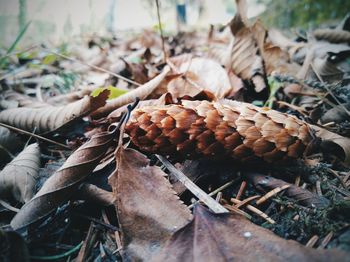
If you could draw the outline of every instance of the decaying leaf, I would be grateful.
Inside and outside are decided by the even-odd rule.
[[[182,74],[179,77],[175,78],[168,83],[168,90],[175,98],[179,98],[187,96],[194,97],[202,91],[211,93],[217,99],[225,98],[232,90],[227,72],[221,67],[221,65],[213,60],[204,58],[194,58],[181,64],[178,74]]]
[[[13,231],[4,231],[0,228],[0,261],[5,262],[13,262],[11,261],[20,262],[18,261],[24,262],[28,262],[30,261],[29,250],[25,241],[24,240],[17,232]]]
[[[313,129],[316,130],[316,135],[322,139],[324,139],[322,143],[324,148],[329,152],[330,148],[334,149],[333,150],[332,153],[336,153],[336,149],[340,149],[343,160],[345,164],[350,165],[350,138],[339,135],[335,133],[329,131],[323,128],[321,128],[317,126],[313,126]],[[338,146],[338,148],[334,148],[334,145]]]
[[[247,25],[245,1],[236,0],[238,10],[235,16],[230,23],[231,30],[235,38],[232,50],[231,58],[232,64],[231,69],[232,67],[233,72],[244,80],[251,80],[255,87],[256,92],[260,92],[267,87],[264,79],[265,73],[262,57],[259,54],[259,49],[262,45],[261,41],[264,41],[264,36],[265,32],[254,30],[254,26],[250,27]]]
[[[93,118],[97,118],[108,115],[110,113],[118,108],[122,106],[133,102],[137,98],[141,99],[142,100],[144,99],[152,93],[160,84],[164,79],[169,72],[170,72],[170,68],[169,67],[165,67],[162,73],[148,82],[141,86],[120,96],[113,100],[109,101],[106,105],[99,109],[95,111],[92,115]]]
[[[38,144],[31,144],[24,149],[19,155],[8,164],[5,167],[0,173],[0,196],[4,197],[9,195],[16,200],[22,203],[27,202],[34,196],[35,192],[36,183],[38,178],[38,174],[40,166],[40,149]]]
[[[337,250],[329,250],[308,248],[292,240],[285,240],[275,235],[271,231],[255,225],[242,216],[235,214],[214,214],[202,206],[196,205],[194,213],[194,217],[191,223],[177,231],[167,243],[165,247],[158,256],[153,258],[152,261],[300,261],[349,261],[347,254]]]
[[[17,149],[19,149],[22,144],[22,143],[19,137],[8,129],[4,127],[0,126],[0,158],[2,163],[3,165],[4,163],[2,161],[6,161],[10,156],[10,154],[14,154],[15,153]]]
[[[104,105],[110,91],[106,90],[96,97],[87,96],[82,99],[64,106],[50,106],[35,108],[24,107],[5,110],[0,112],[0,122],[28,131],[32,131],[36,130],[37,133],[45,133],[53,131],[75,120],[87,115],[98,108]]]
[[[126,131],[131,137],[134,144],[145,151],[163,154],[172,154],[189,157],[202,156],[231,157],[240,161],[254,161],[262,158],[266,161],[277,163],[303,156],[304,151],[313,139],[312,132],[308,124],[292,116],[275,111],[268,108],[261,108],[251,104],[227,100],[222,100],[218,102],[198,101],[184,101],[182,105],[151,106],[139,108],[133,111],[130,120],[126,126]]]
[[[117,170],[111,177],[109,181],[112,187],[116,198],[115,203],[122,235],[123,250],[122,255],[126,261],[147,261],[163,247],[165,242],[174,232],[188,223],[191,218],[190,212],[180,200],[172,189],[170,183],[166,180],[164,172],[158,166],[150,166],[149,160],[144,155],[133,149],[123,149],[121,146],[116,153],[117,163]]]
[[[329,204],[329,200],[326,198],[318,195],[300,187],[293,185],[282,180],[274,178],[270,176],[266,176],[262,174],[254,173],[250,173],[245,175],[248,179],[252,181],[255,187],[259,190],[265,193],[276,188],[281,187],[288,185],[289,187],[286,189],[284,191],[285,196],[289,197],[297,201],[301,205],[312,207],[324,207]]]
[[[28,202],[23,206],[11,222],[11,225],[15,230],[26,226],[42,218],[58,207],[58,206],[71,198],[73,193],[77,191],[77,186],[87,177],[88,177],[99,162],[103,157],[111,144],[115,135],[114,133],[105,132],[95,135],[87,142],[77,149],[66,161],[61,168],[54,173],[44,184],[37,194]]]

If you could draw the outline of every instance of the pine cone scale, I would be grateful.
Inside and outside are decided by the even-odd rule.
[[[268,162],[281,161],[302,157],[307,145],[311,142],[314,133],[307,124],[295,117],[265,108],[260,108],[250,104],[233,101],[223,100],[218,102],[198,101],[183,101],[182,105],[151,106],[137,109],[133,112],[125,129],[134,144],[142,150],[154,153],[162,153],[186,156],[227,156],[244,161],[261,158]]]

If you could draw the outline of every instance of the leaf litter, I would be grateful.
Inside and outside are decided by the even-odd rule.
[[[12,50],[2,50],[0,90],[0,161],[0,187],[1,236],[4,256],[13,257],[13,246],[20,242],[21,259],[63,259],[119,261],[252,261],[349,261],[350,182],[349,57],[349,33],[346,21],[335,28],[320,28],[313,31],[301,42],[275,29],[266,29],[260,20],[251,21],[246,18],[247,1],[237,0],[237,14],[222,30],[212,25],[208,31],[182,32],[161,37],[157,30],[148,30],[116,38],[91,35],[63,46],[36,46],[17,53],[12,52],[25,31],[15,41]]]

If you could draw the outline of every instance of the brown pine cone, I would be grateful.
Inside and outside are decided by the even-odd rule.
[[[186,158],[202,156],[230,157],[243,161],[262,159],[268,162],[279,162],[302,157],[306,148],[311,142],[314,136],[312,131],[308,124],[292,116],[267,108],[261,108],[251,104],[228,100],[222,100],[218,102],[198,101],[183,101],[181,105],[170,105],[142,107],[133,111],[125,129],[130,136],[133,143],[142,150],[147,152],[172,155],[180,155]]]

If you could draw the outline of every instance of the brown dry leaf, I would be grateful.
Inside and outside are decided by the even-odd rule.
[[[90,95],[93,90],[96,89],[96,86],[87,86],[80,90],[71,92],[70,93],[53,96],[46,99],[46,101],[48,104],[55,105],[63,105],[71,103],[81,99],[86,95]]]
[[[188,96],[193,97],[202,92],[202,91],[211,93],[217,99],[225,98],[232,90],[230,80],[227,73],[221,65],[213,60],[205,58],[194,58],[181,64],[179,67],[178,73],[182,75],[170,81],[168,85],[168,91],[176,98]]]
[[[165,242],[174,232],[188,223],[191,218],[190,212],[180,200],[172,189],[170,184],[165,177],[166,175],[158,166],[151,166],[146,156],[133,149],[123,149],[121,146],[116,153],[117,163],[117,170],[110,178],[110,183],[116,197],[115,204],[122,235],[123,250],[122,255],[126,261],[147,261],[163,247]]]
[[[177,231],[167,243],[165,248],[155,257],[150,261],[270,261],[316,261],[349,261],[347,254],[337,250],[329,250],[308,248],[292,240],[285,240],[275,235],[270,231],[254,224],[242,216],[235,214],[214,214],[202,206],[198,205],[195,208],[193,221],[183,228]]]
[[[40,165],[40,149],[38,144],[31,144],[24,149],[21,153],[8,164],[5,167],[0,173],[0,196],[11,196],[16,200],[22,203],[28,202],[35,194],[36,181],[37,182]]]
[[[115,135],[113,132],[105,132],[92,136],[91,140],[90,140],[77,149],[66,161],[61,168],[54,173],[44,184],[34,198],[23,206],[11,222],[11,225],[15,230],[26,226],[40,219],[47,215],[61,204],[70,199],[77,189],[77,187],[85,178],[89,176],[99,162],[104,156],[112,142]]]
[[[250,173],[245,175],[249,180],[251,180],[255,187],[259,190],[265,193],[276,188],[284,186],[289,185],[289,187],[283,191],[285,196],[289,197],[297,201],[301,205],[311,207],[315,206],[316,207],[324,207],[329,204],[329,200],[326,198],[318,195],[300,187],[293,185],[282,180],[256,173]]]
[[[142,100],[149,96],[151,93],[155,91],[155,90],[165,78],[168,73],[170,72],[170,68],[166,66],[163,70],[163,72],[148,82],[141,86],[137,87],[137,88],[126,93],[108,102],[106,105],[99,109],[95,111],[92,115],[92,117],[96,119],[107,115],[113,111],[124,105],[131,103],[137,99],[135,98],[138,98]]]
[[[25,130],[31,132],[35,130],[38,134],[47,133],[56,130],[61,127],[85,116],[104,105],[109,94],[109,90],[105,90],[96,97],[85,96],[83,99],[63,106],[50,106],[35,108],[24,107],[5,110],[0,112],[0,122]]]
[[[316,133],[317,137],[321,138],[323,141],[322,140],[323,147],[329,149],[327,150],[328,152],[330,148],[335,148],[331,145],[336,145],[341,148],[336,149],[340,149],[343,159],[342,159],[346,165],[350,165],[350,138],[339,135],[335,133],[329,131],[323,128],[321,128],[317,126],[312,126],[315,131],[316,129]],[[336,153],[335,150],[334,153]]]
[[[233,19],[230,23],[230,27],[232,32],[235,37],[231,55],[232,66],[231,67],[234,73],[244,80],[251,80],[255,87],[255,92],[260,92],[267,87],[264,79],[265,73],[262,57],[258,54],[262,46],[266,32],[259,29],[254,29],[254,27],[248,27],[246,19],[246,1],[240,0],[236,0],[238,11]]]

